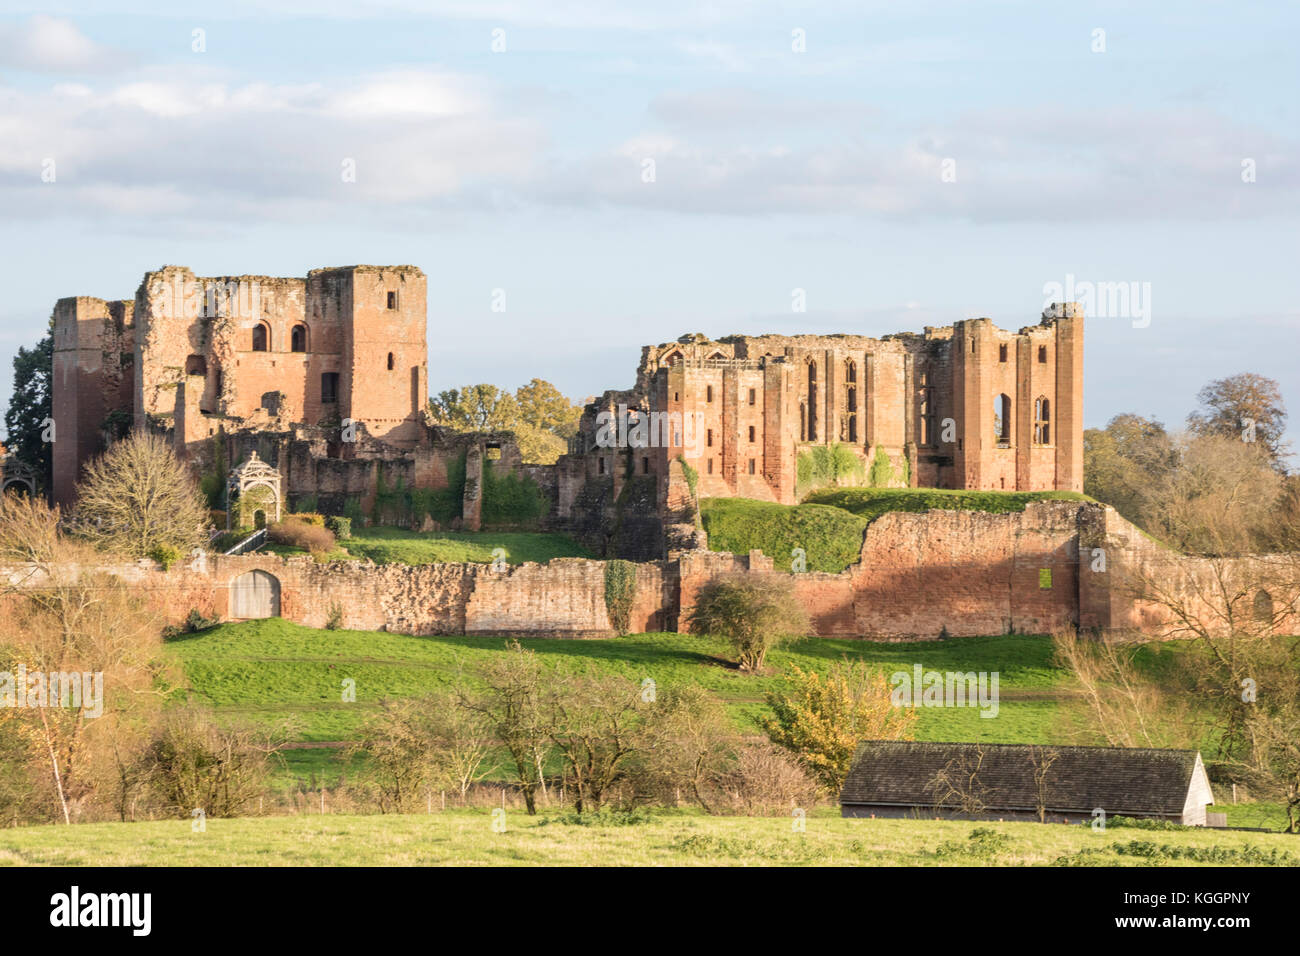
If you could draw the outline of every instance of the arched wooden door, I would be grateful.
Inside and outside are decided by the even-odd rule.
[[[280,613],[280,583],[275,576],[265,571],[259,569],[248,572],[234,579],[230,586],[230,616],[234,619],[250,619],[278,617]]]

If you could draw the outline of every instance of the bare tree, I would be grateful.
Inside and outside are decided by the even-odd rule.
[[[1188,746],[1193,736],[1179,695],[1142,675],[1133,661],[1140,644],[1114,635],[1083,638],[1073,629],[1062,629],[1052,636],[1057,661],[1071,672],[1081,689],[1088,715],[1087,726],[1081,735],[1089,738],[1102,737],[1110,747],[1155,747]]]
[[[574,784],[575,808],[580,814],[584,809],[599,810],[606,794],[626,769],[629,758],[643,746],[640,688],[634,682],[617,675],[604,676],[588,673],[552,678],[547,694],[549,736],[564,761],[566,775]]]
[[[95,570],[100,555],[84,543],[65,538],[58,529],[58,512],[30,499],[0,495],[0,562],[19,565],[18,579],[0,597],[7,625],[1,651],[5,670],[42,674],[47,686],[54,675],[60,679],[57,699],[46,699],[35,707],[0,708],[4,732],[26,741],[33,767],[50,777],[61,818],[68,823],[91,802],[106,773],[111,776],[111,754],[131,732],[147,733],[149,713],[159,709],[170,681],[158,680],[168,669],[161,652],[160,616],[144,597],[115,576]],[[64,675],[78,675],[78,683],[63,687]]]
[[[416,699],[380,701],[380,712],[368,720],[363,728],[362,737],[349,748],[349,758],[365,757],[365,764],[359,779],[373,789],[381,813],[400,813],[409,810],[416,797],[434,783],[439,771],[435,740],[430,724],[430,715],[434,712],[427,702]]]
[[[542,779],[542,770],[551,739],[551,728],[545,706],[546,680],[545,670],[532,651],[524,649],[517,640],[507,644],[507,653],[493,657],[481,674],[484,690],[475,694],[463,689],[457,691],[458,703],[483,717],[493,733],[510,755],[527,811],[531,815],[536,814],[536,792]]]
[[[207,512],[192,475],[163,439],[148,432],[137,432],[113,444],[105,453],[88,463],[78,489],[78,499],[73,518],[78,531],[102,548],[140,558],[157,554],[160,549],[173,549],[181,555],[202,544]]]
[[[650,744],[640,754],[649,773],[675,791],[684,791],[707,812],[713,812],[715,803],[712,793],[734,755],[737,735],[720,701],[695,684],[660,691],[647,719],[646,733]]]
[[[1049,748],[1032,745],[1029,749],[1029,759],[1032,769],[1035,786],[1036,808],[1040,824],[1046,822],[1049,789],[1048,782],[1052,765],[1059,759],[1059,751]]]
[[[254,802],[264,795],[272,762],[281,750],[289,728],[268,729],[216,723],[207,711],[192,705],[168,712],[146,754],[151,785],[164,807],[180,817],[190,817],[197,808],[212,817],[233,817],[247,813]]]
[[[933,797],[933,805],[936,813],[950,812],[968,816],[977,816],[985,810],[987,789],[980,777],[985,752],[981,746],[977,745],[970,749],[962,748],[959,755],[948,761],[943,769],[936,773],[928,784]]]
[[[441,776],[449,781],[459,792],[463,804],[470,786],[484,778],[491,769],[486,760],[490,748],[491,730],[482,714],[459,705],[455,695],[439,695],[428,700],[428,727],[433,739],[435,763]]]
[[[1300,829],[1300,720],[1300,690],[1295,679],[1300,667],[1300,553],[1255,556],[1192,558],[1168,554],[1119,569],[1117,588],[1163,636],[1189,640],[1190,652],[1181,659],[1195,699],[1210,720],[1210,737],[1216,741],[1215,759],[1222,773],[1247,783],[1255,793],[1285,800],[1291,830]]]

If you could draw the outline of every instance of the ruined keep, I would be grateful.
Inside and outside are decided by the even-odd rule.
[[[847,450],[873,482],[899,486],[1036,491],[1082,491],[1082,314],[1076,304],[1053,304],[1036,325],[1006,332],[985,318],[877,338],[849,335],[686,337],[644,349],[632,389],[608,391],[586,408],[568,452],[553,466],[523,465],[511,434],[458,434],[428,423],[427,280],[415,266],[358,266],[312,270],[305,278],[198,277],[188,268],[169,266],[145,274],[133,300],[60,299],[54,308],[54,501],[69,505],[83,463],[132,426],[166,433],[198,473],[222,476],[255,454],[281,475],[284,508],[341,514],[352,508],[388,522],[481,528],[484,491],[491,476],[509,473],[531,484],[544,502],[535,526],[570,532],[600,554],[652,560],[700,545],[693,514],[698,498],[737,496],[790,504],[798,501],[800,461],[818,449]]]
[[[691,547],[693,503],[704,497],[743,497],[789,504],[798,503],[800,459],[818,449],[848,450],[866,476],[885,476],[885,485],[979,490],[1082,491],[1082,391],[1083,315],[1076,303],[1050,305],[1038,324],[1010,333],[984,318],[959,321],[952,326],[875,338],[847,335],[816,336],[732,335],[715,341],[698,334],[643,349],[634,387],[606,393],[586,408],[571,451],[557,463],[557,514],[579,525],[592,525],[598,512],[606,525],[633,520],[660,522],[670,543]],[[638,510],[626,507],[627,501],[645,503]]]

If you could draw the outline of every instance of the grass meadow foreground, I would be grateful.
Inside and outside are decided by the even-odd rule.
[[[805,832],[796,832],[789,817],[712,817],[692,812],[609,815],[579,825],[572,816],[552,812],[530,818],[519,812],[507,812],[504,832],[494,831],[492,811],[458,809],[426,814],[375,816],[302,816],[208,820],[204,832],[192,832],[190,820],[32,827],[0,830],[0,865],[159,866],[428,866],[432,865],[663,866],[737,865],[756,866],[1031,866],[1300,865],[1300,840],[1282,835],[1187,828],[1159,829],[1114,825],[1100,833],[1084,825],[916,820],[841,819],[828,809],[808,815]]]

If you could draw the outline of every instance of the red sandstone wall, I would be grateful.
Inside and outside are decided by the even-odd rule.
[[[1262,567],[1270,581],[1295,578],[1297,555],[1214,561],[1183,556],[1154,544],[1107,506],[1041,501],[1018,513],[996,515],[973,512],[894,513],[875,520],[865,535],[859,564],[839,574],[788,572],[757,551],[743,557],[702,551],[684,552],[676,561],[639,563],[630,627],[633,632],[683,629],[698,590],[717,575],[734,572],[789,575],[820,636],[890,639],[1022,633],[1046,633],[1074,622],[1087,629],[1136,630],[1156,636],[1177,636],[1176,623],[1157,605],[1133,599],[1124,585],[1136,573],[1152,574],[1199,614],[1210,608],[1218,583],[1256,580]],[[504,634],[567,637],[613,636],[604,601],[604,561],[562,559],[495,570],[484,564],[445,564],[416,567],[349,562],[319,563],[308,557],[288,559],[258,554],[237,557],[211,556],[163,572],[147,561],[113,567],[112,572],[144,586],[175,623],[195,607],[207,616],[230,617],[230,582],[257,568],[279,580],[281,617],[315,627],[323,626],[337,606],[343,628],[422,634]],[[1256,591],[1238,586],[1238,613],[1247,613]],[[1282,626],[1300,626],[1300,613],[1281,614]],[[0,581],[18,582],[19,574],[0,571]],[[1273,599],[1285,601],[1291,596],[1279,585]]]

